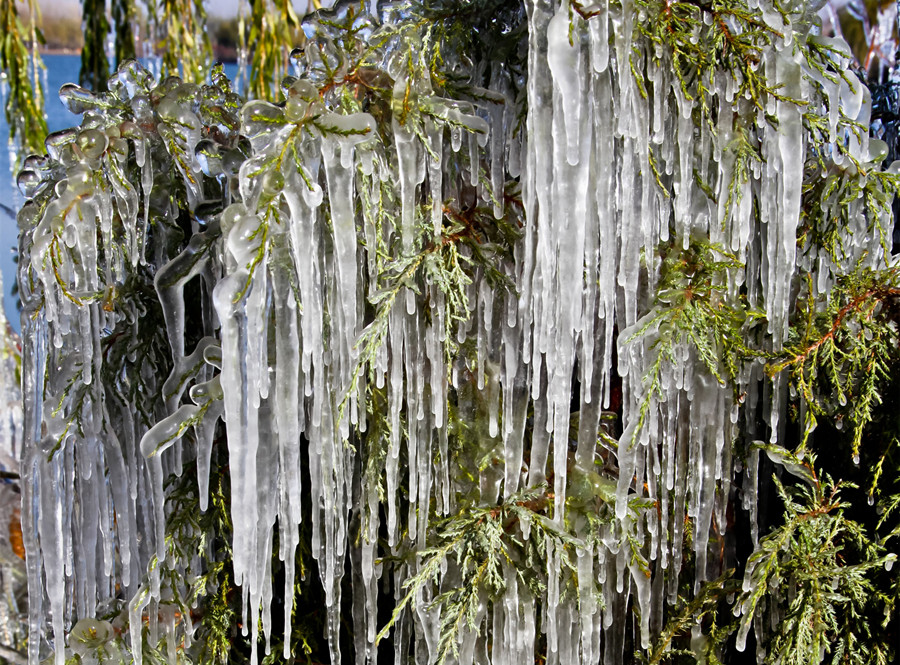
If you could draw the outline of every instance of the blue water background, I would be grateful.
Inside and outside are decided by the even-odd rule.
[[[62,85],[69,82],[77,82],[80,65],[80,55],[48,55],[42,56],[46,67],[46,111],[49,131],[54,132],[80,124],[80,116],[72,115],[60,102],[57,92]],[[16,265],[14,259],[17,242],[17,230],[16,221],[0,208],[0,269],[3,281],[3,308],[9,321],[15,330],[20,330],[20,314],[17,297],[12,294],[16,271]],[[15,180],[11,171],[9,150],[0,148],[0,203],[18,212],[24,201],[15,184]],[[4,113],[0,113],[0,147],[4,144],[9,135],[9,130]],[[225,72],[232,80],[237,72],[237,65],[225,65]]]

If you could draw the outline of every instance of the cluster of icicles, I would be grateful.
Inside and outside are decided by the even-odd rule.
[[[20,353],[18,336],[11,329],[4,313],[0,309],[0,466],[3,470],[12,472],[16,470],[22,441],[22,417],[21,392],[17,376],[17,366]],[[0,292],[2,292],[3,282],[0,278]]]
[[[570,10],[542,0],[528,0],[527,130],[518,132],[511,76],[499,62],[472,83],[488,89],[474,101],[443,100],[422,80],[409,81],[405,54],[418,44],[400,36],[384,45],[381,77],[395,87],[391,138],[379,137],[373,116],[329,109],[324,71],[339,81],[350,60],[326,34],[353,6],[330,10],[328,25],[306,19],[311,41],[294,58],[299,78],[285,81],[286,104],[251,102],[242,108],[222,86],[197,86],[170,79],[156,86],[135,62],[122,67],[101,97],[68,85],[60,96],[84,123],[48,139],[49,158],[29,158],[19,184],[32,200],[21,212],[26,447],[23,457],[23,517],[30,589],[30,663],[37,663],[48,640],[64,665],[66,627],[125,598],[135,643],[147,622],[150,642],[191,643],[190,613],[177,616],[153,559],[166,560],[164,479],[195,455],[204,510],[217,420],[224,419],[230,461],[235,582],[240,584],[253,647],[272,630],[272,550],[275,525],[285,576],[285,625],[290,629],[301,506],[311,504],[312,550],[325,589],[332,662],[339,664],[340,596],[346,556],[353,569],[354,650],[358,664],[375,662],[379,579],[392,573],[397,591],[419,564],[385,564],[377,542],[382,514],[392,553],[426,546],[430,515],[453,515],[458,505],[456,476],[447,451],[450,389],[473,380],[488,406],[487,435],[500,452],[501,472],[484,476],[478,491],[485,506],[549,479],[555,520],[566,514],[567,472],[595,469],[602,410],[609,405],[614,373],[622,378],[622,423],[614,522],[605,537],[578,550],[578,576],[599,582],[604,599],[560,593],[559,553],[548,554],[546,598],[534,598],[510,570],[505,592],[478,613],[483,636],[463,630],[460,663],[471,663],[476,645],[496,664],[532,661],[537,629],[547,633],[547,663],[621,663],[630,597],[640,607],[639,644],[648,648],[679,588],[685,515],[692,521],[697,588],[726,562],[707,559],[709,535],[724,519],[732,484],[741,472],[745,509],[755,510],[755,461],[741,471],[730,450],[738,427],[753,432],[760,411],[777,440],[785,396],[780,382],[762,394],[761,367],[750,367],[740,379],[745,405],[733,404],[731,387],[718,384],[686,345],[662,374],[662,400],[654,401],[645,425],[633,436],[655,332],[627,343],[654,294],[659,243],[702,236],[734,252],[747,266],[727,287],[732,298],[744,287],[751,305],[765,310],[773,350],[785,340],[792,277],[798,261],[815,261],[820,293],[830,286],[830,257],[795,257],[805,142],[799,107],[772,99],[765,111],[779,118],[777,129],[735,92],[738,83],[725,74],[710,82],[719,111],[716,132],[694,120],[695,102],[684,95],[665,56],[644,63],[652,95],[642,95],[631,66],[637,15],[627,0],[570,25]],[[525,224],[512,264],[499,266],[515,282],[515,291],[492,287],[479,270],[469,288],[470,318],[456,330],[457,341],[474,340],[474,355],[444,364],[444,293],[425,282],[397,297],[373,365],[374,382],[387,393],[390,428],[384,479],[386,506],[361,472],[358,449],[345,443],[367,429],[365,371],[345,402],[356,368],[381,245],[412,253],[441,238],[442,202],[470,198],[504,216],[504,185],[513,178],[521,182]],[[866,89],[828,80],[796,58],[791,40],[806,38],[761,0],[760,15],[783,35],[758,66],[784,96],[820,104],[828,97],[833,140],[838,109],[867,126],[869,107]],[[725,207],[735,159],[728,149],[738,118],[754,117],[765,163],[755,163],[736,207]],[[116,299],[127,282],[151,270],[165,317],[169,347],[140,348],[144,310],[138,299]],[[422,604],[395,629],[422,639],[394,639],[395,662],[431,662],[441,615]],[[184,286],[196,277],[204,284],[203,340],[186,350]],[[177,247],[177,210],[169,193],[186,190],[193,234],[188,246]],[[642,542],[652,575],[646,575],[617,543],[624,529]],[[361,40],[404,16],[386,11],[381,19],[357,17]],[[881,251],[866,244],[863,214],[847,260]],[[576,378],[580,403],[577,442],[570,453],[571,401]],[[658,503],[660,509],[634,514],[627,505],[636,495]],[[137,341],[121,355],[112,352],[111,330]],[[402,122],[398,110],[411,102],[425,111]],[[696,184],[695,174],[718,194],[716,203]],[[648,166],[652,149],[666,193]],[[863,162],[876,158],[862,143],[854,148]],[[394,199],[381,197],[384,182],[395,188]],[[371,199],[389,211],[377,221]]]
[[[10,480],[0,482],[0,646],[12,648],[25,637],[20,617],[23,610],[18,599],[24,580],[24,563],[14,555],[16,551],[11,540],[12,528],[18,515],[19,496]],[[4,313],[0,307],[0,470],[12,474],[18,470],[18,457],[22,443],[22,403],[17,368],[20,352],[18,347],[19,339],[9,326]],[[0,294],[4,283],[0,278]]]

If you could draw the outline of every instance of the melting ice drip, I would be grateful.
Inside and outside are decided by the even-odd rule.
[[[30,201],[20,214],[25,341],[26,446],[23,463],[32,634],[54,640],[57,665],[63,665],[66,627],[113,598],[128,599],[131,626],[150,623],[150,642],[192,639],[189,611],[177,617],[155,561],[166,561],[164,479],[196,456],[202,508],[206,508],[211,450],[223,419],[230,462],[235,582],[241,585],[255,659],[259,625],[268,641],[272,626],[271,556],[276,525],[285,575],[285,623],[289,632],[302,504],[312,505],[312,549],[325,591],[332,662],[339,664],[340,596],[346,556],[352,564],[356,662],[375,662],[379,578],[391,572],[396,590],[417,571],[417,560],[389,568],[377,543],[382,512],[392,555],[426,547],[431,519],[460,511],[464,484],[448,450],[451,420],[487,420],[479,435],[498,452],[473,491],[484,506],[550,481],[554,520],[564,526],[572,475],[592,473],[601,454],[617,475],[607,475],[610,521],[576,550],[580,595],[562,594],[561,551],[547,552],[545,595],[536,598],[507,568],[504,593],[478,610],[478,625],[494,627],[490,659],[496,664],[531,660],[538,626],[547,634],[548,663],[620,662],[630,597],[640,607],[640,643],[647,648],[679,586],[686,515],[693,525],[697,588],[722,562],[706,560],[710,533],[723,524],[737,472],[730,448],[739,428],[753,430],[760,410],[776,440],[786,397],[781,382],[763,394],[760,366],[747,366],[738,379],[743,406],[707,370],[688,343],[677,348],[643,422],[639,416],[658,328],[646,325],[659,271],[658,245],[701,238],[734,253],[745,267],[729,273],[721,291],[725,307],[745,291],[750,305],[766,311],[769,349],[783,344],[797,263],[817,274],[816,292],[826,292],[838,268],[829,256],[796,256],[805,137],[798,105],[772,97],[761,110],[736,95],[741,82],[721,73],[706,82],[715,111],[702,110],[676,79],[666,53],[648,52],[629,2],[587,8],[588,20],[544,0],[528,0],[527,129],[517,132],[514,80],[502,62],[467,72],[478,94],[467,100],[441,97],[416,64],[422,36],[393,29],[405,12],[388,7],[380,24],[347,4],[305,24],[311,41],[293,56],[299,78],[284,81],[285,103],[251,102],[242,107],[221,78],[202,88],[172,78],[158,85],[134,62],[122,67],[102,97],[68,85],[60,97],[84,122],[47,140],[48,158],[30,159],[19,181]],[[763,2],[759,14],[781,36],[758,65],[784,96],[829,109],[831,141],[838,140],[838,111],[867,125],[869,103],[866,88],[825,77],[793,53],[792,40],[807,39],[802,16],[792,25]],[[508,290],[479,267],[464,277],[466,317],[427,267],[459,237],[444,235],[448,219],[476,208],[524,225],[510,260],[497,253],[495,267],[516,286]],[[362,473],[373,389],[385,394],[384,511],[375,481]],[[413,635],[418,663],[434,656],[441,613],[421,606],[396,628]],[[728,207],[736,160],[730,145],[741,131],[751,134],[762,151]],[[202,340],[186,350],[184,286],[196,278],[203,284]],[[621,377],[623,432],[616,452],[598,446],[616,375]],[[845,263],[882,252],[861,211]],[[168,341],[143,326],[149,306],[135,286],[154,280]],[[375,47],[357,67],[361,51],[344,52],[331,32],[344,21]],[[754,511],[755,465],[751,459],[743,481],[745,508]],[[864,136],[850,142],[860,163],[880,158]],[[463,630],[460,662],[471,662],[479,636]],[[363,93],[368,88],[388,100],[376,118]],[[645,554],[649,575],[622,544],[626,536]],[[580,401],[577,436],[569,436],[575,386]],[[521,185],[523,215],[508,199],[515,178]],[[132,630],[134,662],[141,662],[141,630]],[[660,510],[634,511],[635,498],[655,503]],[[459,578],[451,565],[433,592]],[[636,52],[644,58],[642,82],[631,67]],[[41,658],[42,640],[32,639],[31,663]],[[454,342],[467,351],[447,360],[445,349]],[[836,150],[828,157],[838,170],[847,166]],[[396,639],[397,663],[411,646]],[[471,387],[478,400],[459,399]]]

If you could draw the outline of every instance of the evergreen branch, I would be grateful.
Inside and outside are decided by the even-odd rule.
[[[721,386],[730,383],[736,389],[735,379],[741,362],[758,355],[743,342],[743,327],[747,321],[760,318],[760,314],[751,311],[744,301],[733,304],[725,304],[723,294],[729,273],[741,267],[741,263],[725,250],[701,240],[693,240],[688,249],[680,253],[663,249],[663,264],[654,307],[630,329],[621,332],[626,344],[631,344],[642,338],[653,338],[649,347],[652,354],[642,378],[642,388],[636,425],[631,431],[630,447],[636,443],[655,400],[663,398],[661,385],[662,373],[666,364],[675,362],[677,347],[687,345],[694,351],[706,370]],[[680,245],[680,240],[673,240],[673,248]]]
[[[866,607],[885,603],[887,598],[874,592],[871,573],[896,558],[894,554],[885,554],[882,544],[869,541],[861,526],[842,515],[845,504],[837,499],[842,486],[827,479],[821,486],[809,487],[803,485],[786,488],[775,478],[776,488],[785,505],[785,522],[761,540],[757,549],[748,560],[743,583],[744,591],[738,600],[742,613],[740,635],[745,635],[763,598],[776,605],[784,612],[782,621],[771,637],[767,662],[774,662],[775,657],[796,665],[809,662],[834,649],[837,636],[846,632],[874,637],[865,620]],[[777,594],[776,588],[788,580],[793,590],[787,600]],[[809,459],[810,470],[814,458]]]
[[[679,597],[679,605],[668,620],[651,651],[646,665],[658,665],[677,653],[671,647],[675,640],[703,622],[707,616],[716,617],[721,603],[726,597],[739,591],[741,586],[734,577],[734,569],[725,572],[718,579],[704,583],[699,593],[687,602]]]
[[[821,311],[812,296],[811,283],[807,283],[807,298],[798,301],[800,305],[796,323],[792,330],[792,341],[779,356],[772,358],[766,368],[767,375],[774,376],[783,371],[789,371],[791,381],[810,408],[807,417],[807,436],[814,426],[816,415],[830,415],[839,423],[846,417],[853,428],[851,446],[853,456],[858,456],[864,430],[875,416],[875,407],[881,402],[881,393],[892,375],[892,368],[897,359],[896,302],[900,294],[896,269],[875,270],[860,267],[840,278]]]
[[[384,639],[408,606],[416,606],[419,595],[443,577],[441,570],[448,565],[453,565],[463,579],[430,601],[428,609],[441,608],[441,628],[436,665],[441,665],[451,658],[457,657],[459,637],[464,629],[479,631],[475,619],[484,593],[487,600],[495,600],[506,586],[502,571],[508,569],[535,592],[539,592],[534,579],[524,574],[523,565],[536,570],[536,557],[545,558],[549,542],[559,549],[564,568],[574,573],[574,565],[568,559],[574,556],[574,548],[583,546],[582,540],[572,535],[541,512],[549,508],[548,495],[545,487],[534,487],[507,498],[504,503],[493,507],[470,507],[453,517],[444,519],[433,525],[434,545],[416,555],[422,560],[416,572],[404,584],[405,593],[398,603],[387,625],[379,632],[376,642]],[[521,538],[520,529],[523,523],[530,525],[531,533],[528,539]]]

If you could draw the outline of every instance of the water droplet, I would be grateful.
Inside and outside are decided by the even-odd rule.
[[[25,198],[32,198],[37,191],[42,181],[39,174],[32,170],[22,170],[17,177],[17,185],[20,191]]]
[[[266,172],[262,179],[261,185],[263,194],[271,197],[276,195],[284,189],[284,177],[280,171],[275,170],[271,170]]]
[[[64,106],[71,112],[77,115],[83,114],[87,110],[91,108],[96,108],[99,104],[99,100],[92,92],[73,83],[67,83],[60,88],[59,93],[59,97]]]
[[[310,107],[310,103],[301,96],[292,96],[287,99],[285,106],[285,116],[288,121],[294,123],[299,123],[305,118]]]
[[[30,155],[23,161],[23,168],[25,169],[37,171],[42,171],[49,166],[49,161],[47,157],[42,155]]]
[[[854,454],[852,458],[853,464],[857,466],[860,464],[860,458],[859,454]]]
[[[77,130],[73,129],[64,130],[52,133],[45,138],[45,147],[50,158],[54,160],[61,160],[61,155],[64,149],[75,141],[78,134]]]
[[[105,152],[108,146],[108,137],[103,132],[94,129],[90,129],[81,132],[78,137],[77,144],[86,158],[90,160],[97,160]]]

